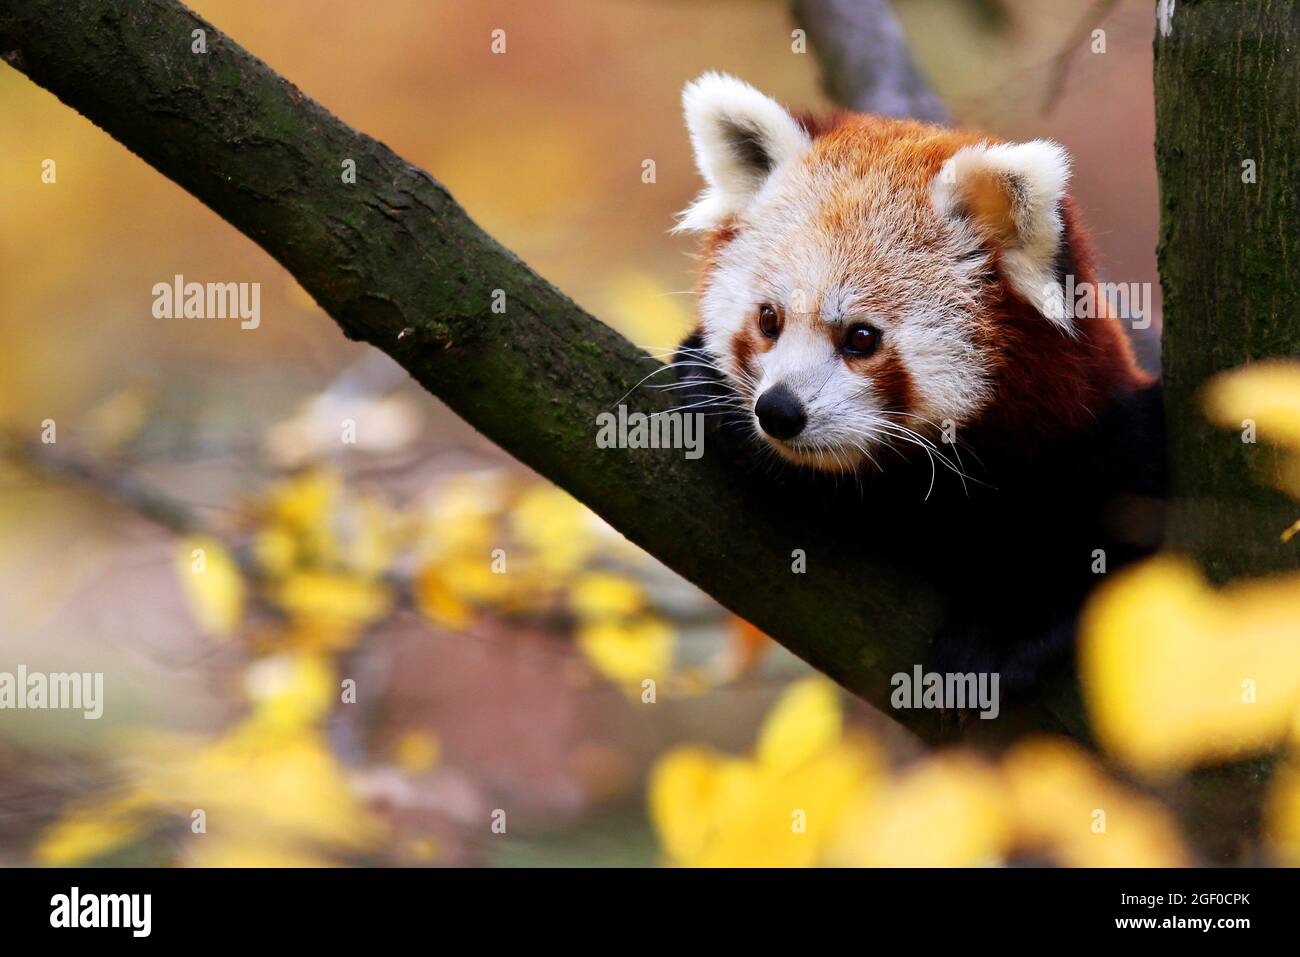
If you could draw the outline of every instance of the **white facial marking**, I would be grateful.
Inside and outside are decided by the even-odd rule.
[[[810,464],[834,452],[854,466],[907,429],[934,436],[942,420],[964,423],[982,408],[990,392],[988,369],[971,336],[979,287],[975,277],[988,264],[978,250],[979,240],[964,223],[944,221],[925,207],[915,207],[922,221],[903,221],[885,170],[862,177],[800,159],[776,170],[736,220],[737,236],[722,249],[701,297],[700,307],[707,348],[719,357],[740,394],[751,404],[766,390],[782,383],[803,403],[808,424],[796,438],[782,444],[755,430],[788,457]],[[848,361],[838,347],[848,329],[861,321],[880,331],[882,344],[876,358]],[[900,364],[912,384],[907,408],[895,407],[872,374],[874,361]],[[780,337],[766,349],[756,327],[757,308],[765,302],[779,307],[786,317]],[[748,375],[737,367],[732,343],[738,331],[751,326],[755,348]],[[828,229],[825,216],[832,206],[852,224],[846,231]]]

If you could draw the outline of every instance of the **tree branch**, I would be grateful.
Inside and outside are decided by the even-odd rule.
[[[887,0],[793,0],[793,12],[797,24],[804,29],[818,55],[824,88],[831,99],[856,112],[913,118],[939,123],[948,123],[948,110],[915,68],[900,25]]]
[[[922,661],[939,611],[930,592],[838,534],[833,518],[776,501],[714,455],[693,462],[669,450],[600,450],[595,444],[595,418],[651,369],[645,354],[586,313],[476,226],[438,182],[373,139],[350,128],[211,25],[173,0],[0,0],[0,56],[101,127],[256,242],[289,271],[350,337],[376,345],[490,439],[580,499],[633,541],[838,682],[932,741],[946,735],[933,711],[889,711],[890,676]],[[1082,729],[1072,683],[1020,718],[1020,727]],[[638,389],[630,400],[643,412],[666,408],[663,393]],[[791,584],[791,552],[804,548],[810,572]],[[342,182],[343,162],[356,161],[356,185]],[[205,30],[206,53],[191,52],[194,30]],[[496,289],[506,295],[504,313],[491,309]]]

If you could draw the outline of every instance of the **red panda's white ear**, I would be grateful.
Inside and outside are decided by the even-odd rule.
[[[713,228],[742,210],[775,169],[800,153],[811,143],[806,132],[780,104],[743,81],[724,74],[707,73],[686,85],[683,92],[683,107],[697,165],[708,186],[679,219],[677,230],[704,230]]]
[[[1000,269],[1013,288],[1052,322],[1071,335],[1077,331],[1066,309],[1065,294],[1055,268],[1063,231],[1061,207],[1070,175],[1069,156],[1063,147],[1051,141],[1037,140],[1021,144],[974,145],[962,148],[946,161],[932,182],[932,200],[940,216],[966,219],[996,252]]]

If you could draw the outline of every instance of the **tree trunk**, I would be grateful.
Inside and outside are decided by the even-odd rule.
[[[1241,435],[1209,424],[1199,407],[1198,390],[1214,374],[1263,357],[1300,357],[1300,104],[1300,71],[1295,58],[1300,39],[1300,5],[1284,0],[1244,0],[1234,3],[1160,0],[1155,48],[1156,154],[1160,186],[1161,222],[1158,252],[1163,298],[1163,362],[1175,503],[1170,541],[1196,558],[1216,581],[1296,566],[1300,548],[1280,542],[1280,533],[1296,519],[1296,503],[1268,487],[1279,460],[1267,445],[1243,443]]]
[[[1244,443],[1240,434],[1208,424],[1201,410],[1197,391],[1213,374],[1260,358],[1300,356],[1300,192],[1300,72],[1295,59],[1300,40],[1300,7],[1289,0],[1241,0],[1231,3],[1208,0],[1158,0],[1155,50],[1156,155],[1160,186],[1161,220],[1158,254],[1164,305],[1163,368],[1173,487],[1169,544],[1195,558],[1216,582],[1296,566],[1300,543],[1282,544],[1279,533],[1296,519],[1298,505],[1267,485],[1278,466],[1278,455],[1265,445]],[[1194,774],[1175,796],[1194,838],[1210,859],[1226,863],[1238,858],[1259,828],[1258,809],[1270,762],[1262,759]]]

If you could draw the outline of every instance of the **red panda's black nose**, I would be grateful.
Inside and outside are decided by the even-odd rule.
[[[802,405],[794,394],[784,385],[777,385],[764,392],[758,399],[755,405],[755,413],[763,430],[775,438],[783,440],[794,438],[802,431],[807,421],[805,412]]]

